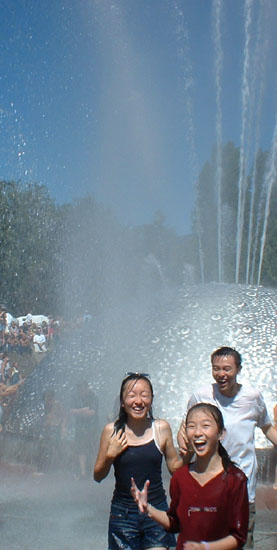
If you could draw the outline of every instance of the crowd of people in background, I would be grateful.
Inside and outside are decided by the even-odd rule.
[[[43,399],[44,413],[41,418],[40,437],[40,450],[37,465],[39,469],[39,474],[48,471],[55,470],[60,468],[65,459],[66,449],[71,456],[66,459],[74,463],[73,467],[76,479],[84,480],[91,477],[91,462],[94,451],[95,443],[98,436],[98,401],[97,397],[89,385],[88,381],[84,379],[80,379],[73,391],[69,405],[66,406],[59,397],[58,393],[52,388],[47,389],[44,393]],[[68,445],[68,436],[72,434],[70,445]]]
[[[22,354],[25,353],[30,353],[33,351],[40,353],[47,351],[50,342],[58,333],[60,329],[60,321],[51,317],[48,317],[44,315],[33,315],[29,313],[25,316],[14,318],[11,315],[4,306],[0,306],[0,350],[7,353],[14,352]]]
[[[52,317],[43,315],[33,315],[29,313],[25,316],[15,318],[9,313],[4,305],[0,305],[0,432],[2,428],[3,417],[7,417],[10,408],[15,398],[20,387],[25,381],[26,373],[22,371],[22,367],[32,363],[33,358],[35,365],[45,353],[52,348],[55,339],[59,337],[61,326],[61,321]]]
[[[85,479],[91,474],[91,463],[92,445],[96,438],[91,435],[96,432],[98,424],[97,415],[98,403],[97,398],[86,380],[80,380],[73,393],[70,405],[66,407],[53,387],[49,386],[43,394],[41,405],[41,419],[38,423],[37,437],[39,444],[39,449],[34,460],[40,474],[46,471],[54,470],[60,467],[65,453],[65,441],[71,440],[71,451],[76,454],[74,467],[76,478]],[[6,307],[0,304],[0,430],[2,438],[7,436],[6,428],[14,402],[18,395],[18,391],[28,376],[43,358],[54,348],[60,337],[71,325],[63,319],[44,315],[35,315],[31,313],[15,318],[8,312]],[[82,315],[75,317],[74,328],[85,326],[92,321],[92,317],[87,310]]]

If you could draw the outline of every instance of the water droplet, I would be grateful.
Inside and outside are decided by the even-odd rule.
[[[222,319],[222,316],[219,314],[213,314],[211,317],[212,320],[217,321]]]
[[[246,326],[245,325],[242,329],[244,333],[248,334],[252,333],[253,330],[252,327]]]

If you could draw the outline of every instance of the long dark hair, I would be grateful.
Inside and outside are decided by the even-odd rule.
[[[187,424],[190,414],[196,410],[202,410],[209,413],[214,419],[217,425],[219,433],[223,433],[225,428],[224,423],[223,417],[221,411],[214,405],[210,403],[197,403],[191,407],[187,413],[186,420]],[[218,445],[218,452],[222,460],[223,467],[226,473],[230,466],[234,464],[225,448],[219,440]]]
[[[148,383],[153,401],[154,394],[152,385],[150,380],[146,374],[138,373],[129,373],[123,380],[121,385],[119,399],[120,397],[120,406],[119,410],[118,417],[114,423],[114,431],[117,433],[121,428],[124,432],[127,420],[127,415],[123,406],[122,408],[124,390],[129,381],[134,381],[133,387],[138,380],[144,380]],[[149,416],[153,421],[154,417],[153,418],[152,404],[149,411]]]

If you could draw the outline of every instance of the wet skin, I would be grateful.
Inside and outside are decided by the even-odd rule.
[[[218,442],[221,436],[216,422],[211,414],[203,409],[193,411],[189,415],[186,426],[186,433],[190,446],[198,457],[212,456],[217,452]]]
[[[124,389],[122,405],[124,408],[129,420],[133,419],[134,420],[145,419],[150,409],[152,402],[152,396],[151,391],[149,385],[147,381],[142,379],[136,381],[132,380],[127,384],[125,389]]]
[[[212,374],[214,379],[221,394],[228,397],[232,397],[236,395],[242,385],[238,384],[236,378],[241,369],[236,364],[233,356],[224,356],[222,357],[214,357],[212,365]]]

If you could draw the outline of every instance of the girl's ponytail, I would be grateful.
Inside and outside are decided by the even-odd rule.
[[[226,472],[231,465],[234,465],[234,463],[231,459],[228,453],[225,448],[222,444],[221,441],[219,441],[218,446],[218,452],[222,460],[223,467],[225,471]]]

